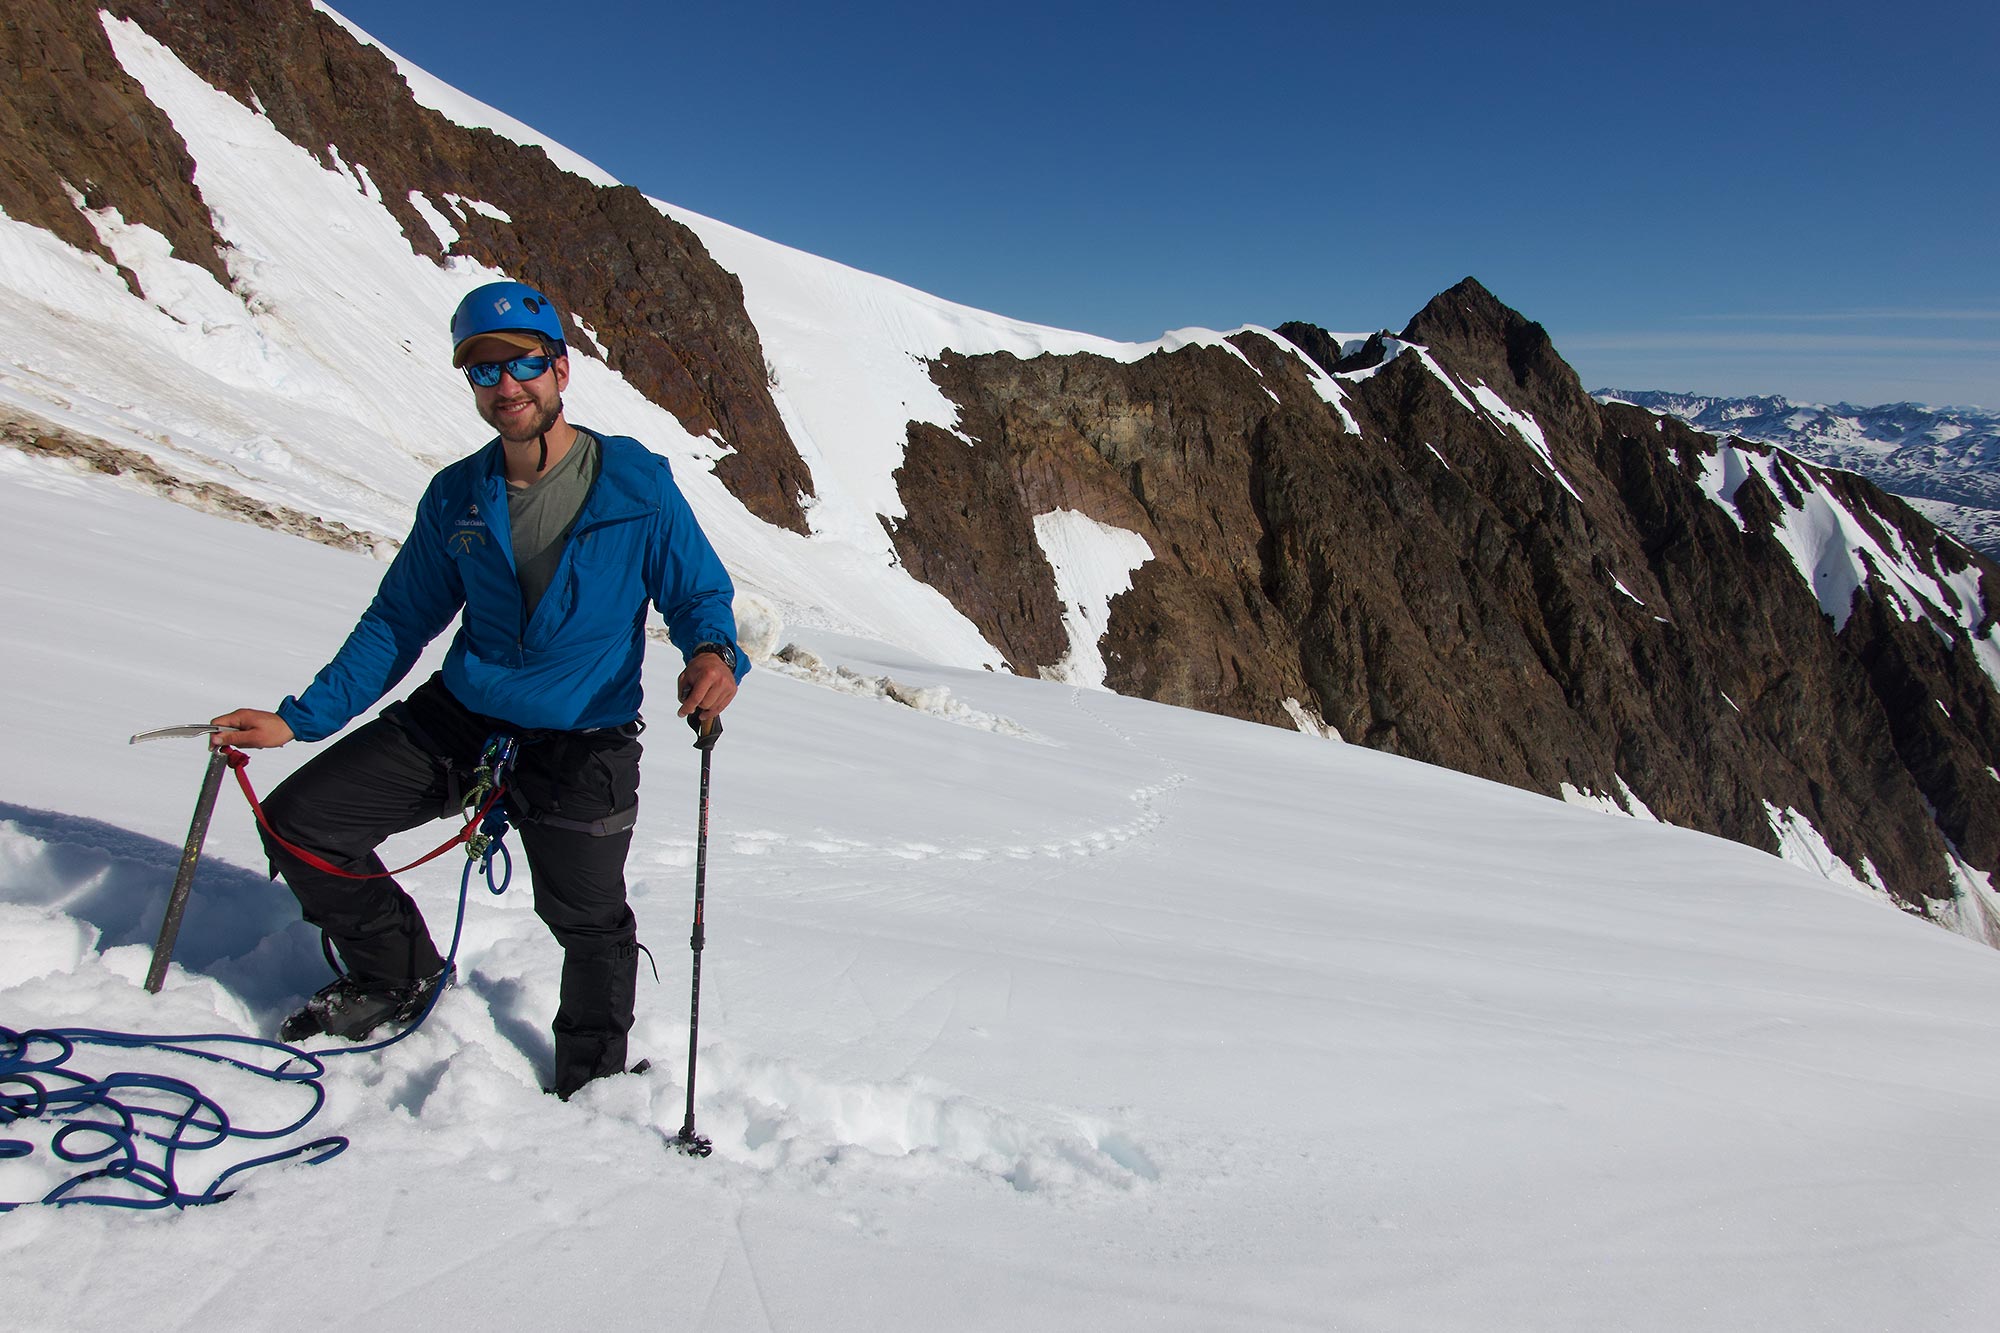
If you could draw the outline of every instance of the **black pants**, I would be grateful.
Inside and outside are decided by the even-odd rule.
[[[556,1090],[565,1096],[595,1077],[623,1072],[634,1011],[637,959],[636,922],[627,902],[623,870],[636,806],[640,749],[635,727],[588,732],[530,733],[465,709],[435,676],[407,698],[315,757],[277,788],[265,804],[278,835],[346,871],[378,874],[386,868],[374,849],[389,835],[458,813],[487,738],[501,731],[522,740],[506,799],[533,877],[535,909],[565,951],[558,1013],[554,1021]],[[300,903],[305,920],[325,930],[356,980],[366,985],[395,985],[434,974],[444,965],[419,908],[392,878],[351,880],[314,869],[264,837],[274,874],[282,874]]]

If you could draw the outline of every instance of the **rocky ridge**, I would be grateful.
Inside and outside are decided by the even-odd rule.
[[[1551,794],[1568,789],[1771,849],[1803,820],[1863,879],[1910,907],[2000,942],[1978,899],[1961,896],[1963,869],[2000,859],[2000,696],[1995,692],[2000,571],[1867,482],[1740,442],[1727,444],[1639,408],[1596,403],[1536,326],[1469,279],[1436,298],[1400,333],[1353,348],[1308,325],[1233,336],[1239,357],[1209,346],[1159,354],[1129,365],[1092,357],[942,357],[933,378],[961,408],[962,439],[914,427],[900,480],[909,514],[894,533],[909,568],[947,593],[1023,671],[1056,662],[1059,610],[1031,517],[1061,507],[1140,535],[1155,554],[1113,604],[1104,653],[1114,689],[1285,726],[1293,699],[1349,740]],[[1874,536],[1850,603],[1828,610],[1788,545],[1790,518],[1839,511]],[[1917,612],[1884,591],[1905,563],[1934,600]],[[1732,471],[1748,474],[1724,500],[1711,479]]]
[[[2000,558],[2000,413],[1969,407],[1937,407],[1907,402],[1871,406],[1802,404],[1777,396],[1733,398],[1656,391],[1601,388],[1592,392],[1599,401],[1622,401],[1675,416],[1696,428],[1713,434],[1780,446],[1810,461],[1859,473],[1893,494],[1918,502],[1925,515],[1988,556]]]

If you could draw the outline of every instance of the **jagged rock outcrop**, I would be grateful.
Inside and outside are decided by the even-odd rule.
[[[1989,610],[1966,625],[1905,614],[1873,578],[1837,627],[1785,545],[1784,514],[1832,503],[1876,531],[1881,547],[2000,608],[2000,572],[1867,483],[1774,453],[1720,505],[1704,482],[1724,446],[1669,419],[1593,401],[1543,332],[1469,280],[1433,300],[1397,338],[1379,336],[1351,355],[1326,333],[1293,324],[1282,341],[1244,332],[1226,348],[1192,347],[1127,364],[1091,357],[943,356],[932,377],[960,408],[963,439],[914,426],[899,483],[909,512],[894,534],[904,561],[976,621],[1019,671],[1052,666],[1065,648],[1051,572],[1033,537],[1033,517],[1062,507],[1143,536],[1154,554],[1114,603],[1102,650],[1118,690],[1283,725],[1296,698],[1351,740],[1543,792],[1632,793],[1659,817],[1776,850],[1773,818],[1804,817],[1847,863],[1920,911],[1954,900],[1953,853],[1987,870],[2000,864],[2000,708],[1972,640],[1994,634]],[[1340,408],[1322,389],[1339,374]]]
[[[629,187],[603,188],[558,169],[542,150],[458,125],[415,102],[392,61],[303,0],[106,0],[100,5],[58,0],[14,0],[0,24],[0,74],[17,85],[0,103],[0,208],[114,262],[72,202],[71,191],[168,236],[176,255],[229,283],[228,258],[194,182],[197,167],[167,119],[114,59],[98,11],[132,20],[211,84],[264,112],[281,132],[328,165],[364,170],[415,250],[443,260],[445,247],[409,197],[420,191],[461,233],[449,248],[543,287],[596,333],[593,340],[565,319],[566,330],[697,435],[713,432],[733,448],[715,472],[759,518],[803,533],[811,480],[771,400],[761,346],[736,278],[715,263],[697,238]],[[449,209],[448,196],[477,200],[502,213]]]

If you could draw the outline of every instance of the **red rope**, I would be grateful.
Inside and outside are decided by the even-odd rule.
[[[248,755],[232,746],[220,748],[259,824],[273,842],[312,868],[344,879],[365,880],[399,875],[422,865],[469,840],[486,815],[505,794],[505,787],[498,787],[457,834],[430,852],[401,868],[366,874],[358,874],[336,867],[317,855],[286,840],[274,830],[247,776]]]

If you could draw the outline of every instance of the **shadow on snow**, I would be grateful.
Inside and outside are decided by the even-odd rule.
[[[0,901],[56,909],[97,928],[102,948],[155,944],[181,856],[181,847],[96,819],[0,802]],[[256,1010],[268,1012],[290,1004],[304,990],[318,985],[325,972],[316,932],[304,924],[288,890],[262,873],[205,856],[198,868],[174,952],[175,964],[212,976]]]

